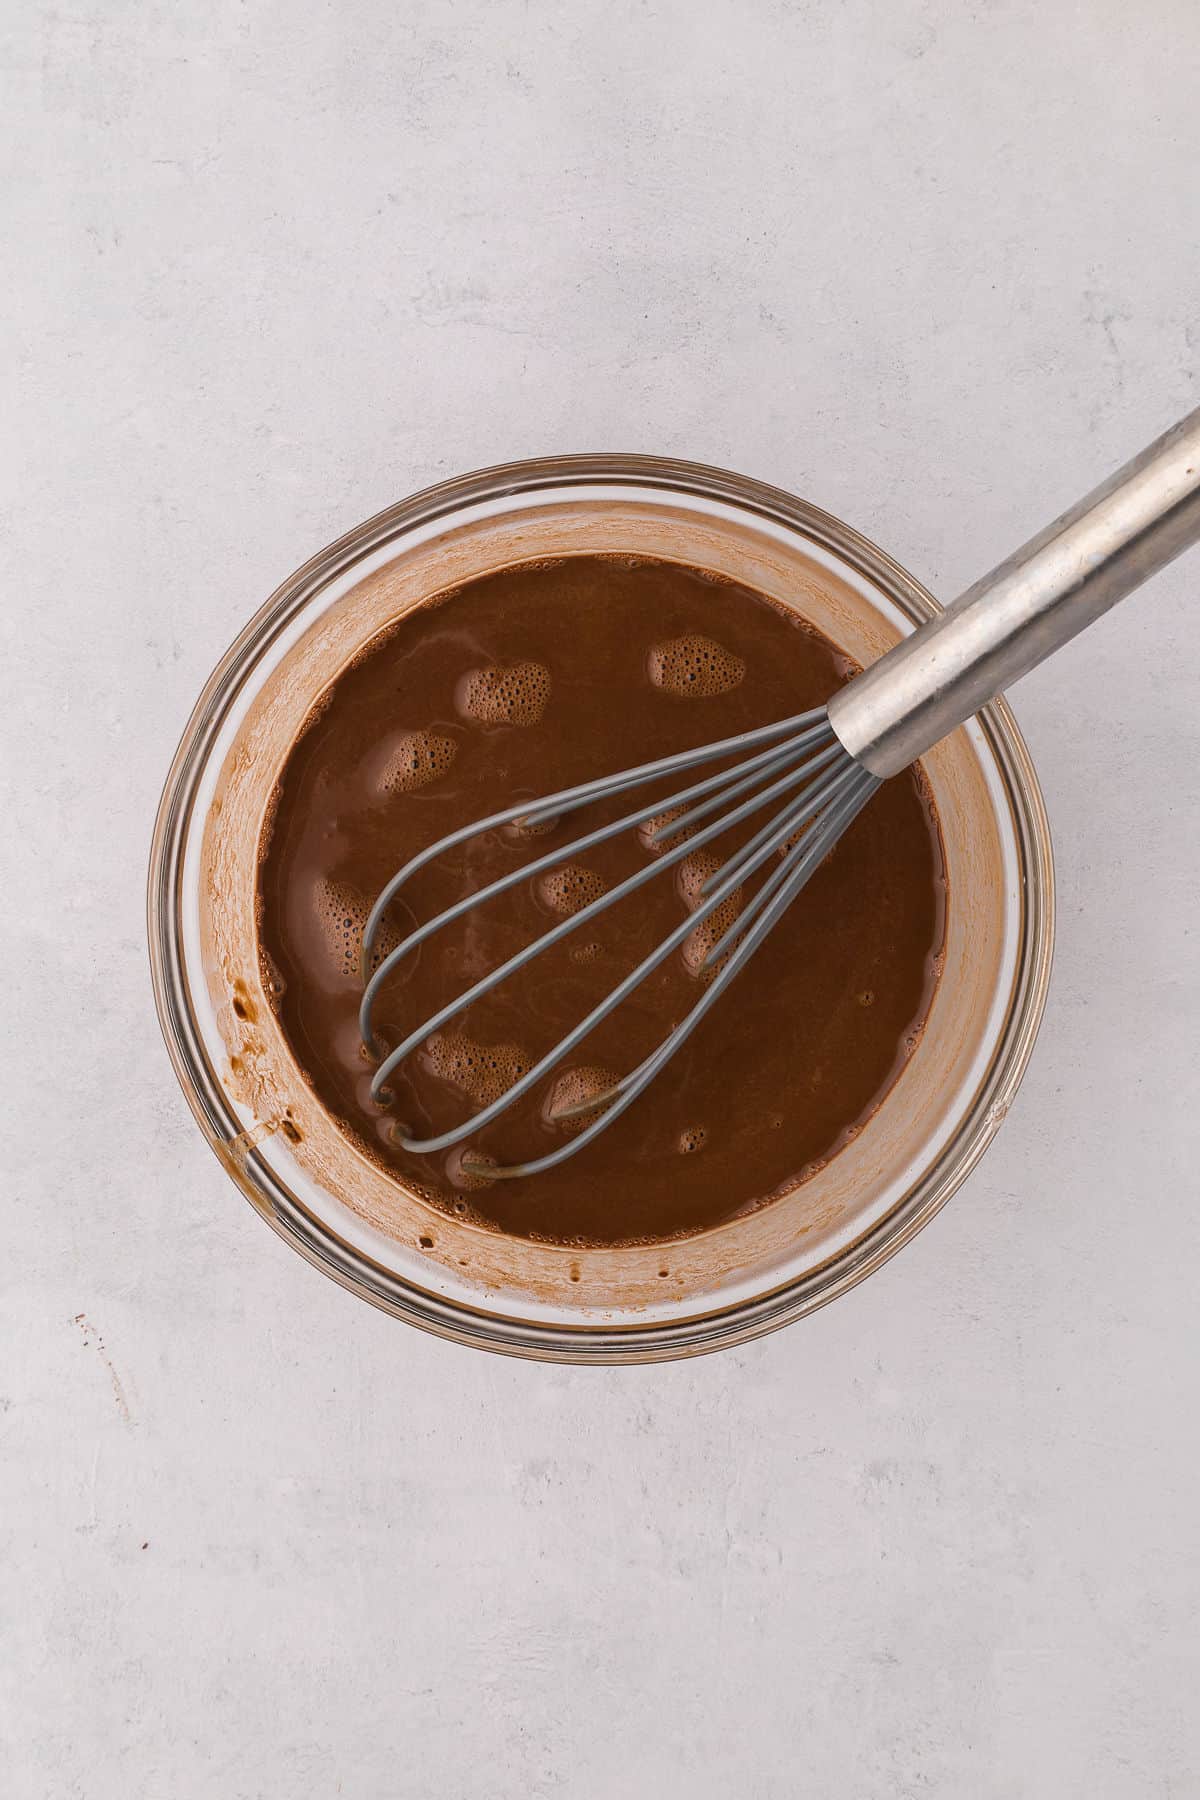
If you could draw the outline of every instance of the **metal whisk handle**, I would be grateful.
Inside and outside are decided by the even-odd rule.
[[[1033,668],[1200,538],[1200,412],[1198,408],[953,602],[945,612],[916,631],[832,698],[827,717],[841,742],[859,764],[881,779],[899,772],[998,693]]]

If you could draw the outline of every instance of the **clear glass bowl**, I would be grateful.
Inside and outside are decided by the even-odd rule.
[[[501,466],[436,485],[368,521],[310,560],[271,597],[222,659],[200,697],[168,775],[154,832],[148,892],[149,945],[157,1010],[175,1070],[200,1127],[237,1185],[279,1234],[323,1272],[397,1317],[451,1339],[508,1354],[569,1361],[638,1362],[703,1353],[770,1331],[837,1297],[891,1255],[940,1208],[976,1163],[1006,1114],[1029,1058],[1047,993],[1053,934],[1053,868],[1045,810],[1027,751],[1006,704],[995,701],[924,760],[946,835],[950,887],[945,968],[921,1044],[875,1117],[826,1170],[762,1212],[669,1246],[590,1251],[524,1243],[435,1215],[367,1160],[321,1115],[262,994],[253,941],[254,844],[269,790],[296,729],[319,692],[387,618],[454,582],[521,558],[599,550],[664,556],[729,573],[797,608],[864,663],[937,609],[934,600],[892,560],[842,522],[777,489],[713,468],[656,458],[576,455]]]

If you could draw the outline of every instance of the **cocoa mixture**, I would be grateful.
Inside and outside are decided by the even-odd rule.
[[[497,572],[422,606],[380,637],[335,682],[287,759],[261,846],[258,919],[267,984],[292,1049],[323,1106],[377,1160],[439,1207],[511,1234],[569,1243],[615,1243],[677,1238],[769,1203],[832,1158],[878,1107],[920,1037],[940,967],[947,893],[938,823],[921,774],[908,772],[884,785],[749,964],[646,1094],[606,1132],[561,1167],[524,1180],[485,1182],[461,1169],[462,1149],[422,1158],[395,1144],[396,1119],[423,1138],[448,1130],[512,1083],[682,919],[716,862],[766,818],[751,820],[590,922],[429,1040],[391,1081],[394,1105],[375,1105],[358,1030],[360,937],[369,907],[393,871],[432,840],[509,804],[818,706],[854,671],[832,644],[764,596],[700,571],[658,561],[588,556]],[[528,880],[426,943],[385,985],[375,1014],[379,1036],[388,1045],[530,939],[637,871],[656,852],[645,831],[625,833],[550,875]],[[597,1092],[642,1060],[698,997],[704,957],[737,907],[703,926],[542,1086],[468,1141],[471,1153],[508,1164],[546,1153],[582,1122],[552,1122],[550,1112]],[[535,837],[512,829],[488,833],[422,870],[394,905],[381,944],[541,852],[655,796],[652,790],[608,801]]]

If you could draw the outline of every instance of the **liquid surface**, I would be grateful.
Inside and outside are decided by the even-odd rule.
[[[562,1166],[524,1180],[485,1182],[461,1169],[465,1147],[428,1158],[402,1151],[392,1137],[396,1118],[424,1138],[448,1130],[512,1084],[685,917],[709,872],[768,815],[733,830],[585,925],[427,1041],[392,1080],[394,1106],[375,1105],[358,1031],[360,937],[369,907],[390,876],[415,853],[449,831],[520,801],[822,705],[851,671],[827,641],[757,593],[672,564],[581,556],[487,576],[404,617],[340,677],[289,756],[263,840],[259,875],[260,949],[282,1026],[321,1103],[373,1156],[441,1208],[513,1234],[573,1244],[659,1240],[703,1229],[768,1203],[825,1164],[870,1117],[916,1047],[937,980],[946,898],[938,825],[919,774],[887,782],[670,1065],[614,1125]],[[389,1045],[519,948],[642,867],[655,854],[644,833],[627,832],[551,873],[524,881],[426,943],[384,986],[375,1012],[379,1038]],[[467,1141],[469,1152],[509,1164],[546,1153],[581,1125],[548,1116],[597,1092],[641,1061],[700,996],[703,958],[734,913],[695,932],[545,1083]],[[656,795],[651,789],[603,803],[536,836],[506,829],[465,844],[421,871],[393,906],[380,947],[489,881]]]

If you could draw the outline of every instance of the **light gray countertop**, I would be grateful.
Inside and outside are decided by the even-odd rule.
[[[144,864],[160,782],[200,684],[252,609],[315,548],[408,491],[455,471],[542,451],[619,448],[705,459],[776,482],[846,517],[947,598],[1200,399],[1200,18],[1190,2],[780,0],[183,4],[78,1],[13,9],[4,48],[10,401],[4,626],[4,1243],[0,1387],[0,1784],[11,1800],[391,1799],[765,1800],[1200,1795],[1196,1280],[1200,1277],[1199,559],[1181,563],[1016,691],[1054,824],[1061,905],[1047,1021],[1018,1103],[978,1172],[921,1237],[851,1296],[773,1339],[690,1365],[591,1371],[506,1363],[413,1333],[323,1281],[264,1228],[204,1147],[171,1075],[151,1008],[142,922]]]

